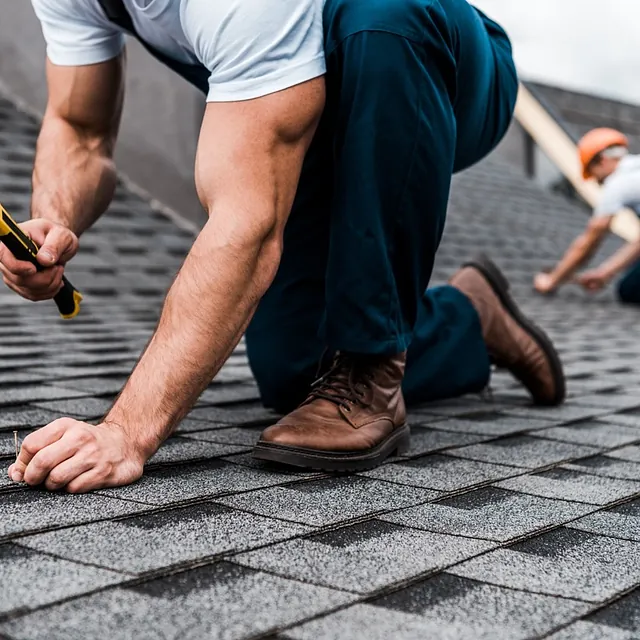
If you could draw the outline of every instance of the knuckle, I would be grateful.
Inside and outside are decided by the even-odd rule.
[[[46,454],[41,452],[35,455],[31,462],[29,466],[31,466],[37,471],[41,471],[47,468],[49,463],[49,458]]]
[[[54,469],[48,476],[47,485],[56,486],[60,486],[64,483],[65,479],[64,474]]]
[[[76,494],[84,493],[88,492],[91,488],[86,481],[81,481],[79,482],[73,482],[69,483],[66,487],[66,491],[69,493]]]
[[[27,454],[34,456],[38,452],[39,448],[36,441],[35,434],[30,434],[25,437],[22,443],[22,447]]]
[[[92,431],[87,428],[83,426],[79,425],[74,428],[74,434],[78,441],[84,445],[88,445],[95,442],[95,436]]]

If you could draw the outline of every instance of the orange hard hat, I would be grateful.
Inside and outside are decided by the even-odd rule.
[[[609,147],[618,146],[623,146],[628,148],[629,144],[628,138],[621,132],[614,129],[606,128],[596,128],[585,134],[578,144],[578,150],[583,171],[583,176],[585,180],[591,177],[589,167],[590,163],[602,152]]]

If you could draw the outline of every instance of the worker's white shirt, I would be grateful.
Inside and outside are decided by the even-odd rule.
[[[324,0],[123,0],[141,38],[170,57],[181,62],[194,63],[200,61],[210,72],[208,101],[234,101],[255,98],[287,88],[321,75],[325,72],[323,45],[322,14]],[[120,53],[124,44],[124,36],[121,30],[107,19],[98,0],[31,0],[41,22],[49,59],[56,65],[70,66],[94,64],[114,58]]]
[[[616,170],[605,180],[597,207],[594,211],[594,217],[604,217],[616,214],[623,208],[630,208],[640,215],[640,155],[628,155],[621,159]]]

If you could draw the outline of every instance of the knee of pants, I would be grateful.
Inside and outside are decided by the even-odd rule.
[[[398,35],[420,42],[424,41],[429,28],[435,24],[427,11],[432,4],[430,0],[326,0],[324,10],[324,16],[326,48],[328,53],[346,38],[359,32],[368,31],[381,31]]]

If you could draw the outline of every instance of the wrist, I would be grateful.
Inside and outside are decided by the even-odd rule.
[[[606,283],[610,282],[615,276],[617,274],[606,268],[601,268],[597,270],[597,272],[598,276]]]
[[[143,464],[156,453],[162,442],[160,438],[154,437],[152,433],[145,434],[139,429],[133,428],[134,421],[128,421],[122,416],[116,417],[111,410],[107,415],[102,422],[104,426],[121,434],[127,443],[127,447],[131,454]]]

